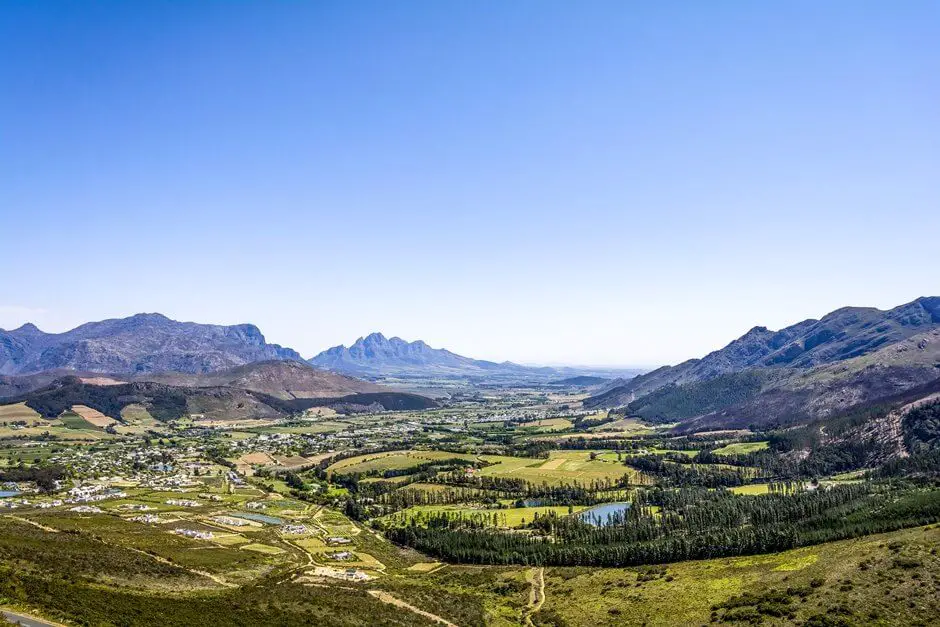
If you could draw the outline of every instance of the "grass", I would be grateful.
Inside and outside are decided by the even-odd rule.
[[[573,428],[573,423],[569,420],[562,418],[549,418],[528,422],[522,423],[518,426],[520,430],[536,432],[538,433],[562,431]]]
[[[552,485],[572,484],[576,481],[580,483],[589,483],[594,480],[616,480],[625,475],[631,475],[631,481],[640,481],[640,473],[615,462],[598,459],[590,460],[591,451],[552,451],[547,459],[497,456],[482,456],[483,460],[494,463],[479,471],[482,476],[499,476],[523,479],[536,484],[546,483]]]
[[[934,526],[809,547],[770,555],[676,563],[661,569],[596,569],[558,568],[546,569],[546,602],[534,623],[558,619],[572,625],[704,625],[712,621],[712,608],[747,592],[756,602],[773,589],[787,600],[782,605],[794,618],[760,615],[758,603],[735,609],[716,608],[716,619],[750,616],[769,624],[800,624],[817,615],[828,617],[830,625],[881,624],[925,625],[940,614],[940,598],[934,592],[934,583],[940,575],[940,561],[935,548],[940,540],[940,528]],[[780,609],[765,600],[762,611]],[[749,621],[729,620],[739,625]]]
[[[323,421],[302,425],[261,427],[250,430],[251,432],[269,434],[278,433],[301,434],[315,434],[334,433],[342,431],[350,427],[348,423],[333,421]]]
[[[95,425],[89,422],[79,414],[71,411],[66,411],[59,416],[59,420],[66,428],[78,430],[100,431],[101,429]]]
[[[560,517],[586,509],[586,506],[573,506],[570,513],[568,506],[546,506],[496,509],[461,505],[430,505],[428,506],[415,506],[401,511],[392,516],[397,517],[403,517],[407,522],[421,514],[440,512],[450,512],[468,515],[479,514],[486,515],[488,524],[495,514],[496,522],[493,526],[509,528],[517,528],[532,521],[536,515],[545,515],[551,511]]]
[[[373,471],[396,470],[403,470],[421,465],[430,461],[440,461],[450,459],[460,459],[471,460],[475,457],[471,455],[434,451],[394,451],[383,453],[363,455],[342,460],[328,467],[326,472],[339,474],[362,473]]]
[[[278,555],[284,553],[284,549],[274,546],[256,543],[241,545],[239,548],[243,550],[247,550],[269,555]]]
[[[716,455],[742,455],[767,449],[770,444],[766,441],[761,441],[757,442],[740,442],[728,444],[713,451]]]
[[[728,488],[733,493],[741,495],[761,495],[769,493],[769,484],[765,483],[757,483],[755,484],[749,484],[740,486],[736,486]]]

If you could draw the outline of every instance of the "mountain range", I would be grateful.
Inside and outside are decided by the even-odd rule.
[[[508,362],[499,363],[465,357],[444,349],[434,349],[421,340],[409,342],[397,337],[387,338],[381,333],[374,333],[358,338],[350,347],[340,345],[327,349],[309,360],[310,365],[329,370],[359,376],[419,375],[424,376],[484,376],[498,374],[549,376],[556,375],[557,371],[553,368],[524,366]]]
[[[204,373],[264,360],[303,360],[296,351],[266,342],[258,327],[248,324],[226,326],[174,321],[160,314],[151,313],[84,324],[64,333],[45,333],[32,324],[26,324],[12,331],[0,330],[0,374],[25,374],[57,369],[107,373],[164,372]]]
[[[845,307],[819,318],[803,321],[776,332],[757,326],[726,346],[703,357],[659,369],[607,387],[605,391],[584,401],[587,406],[621,408],[632,415],[663,422],[680,421],[691,427],[739,427],[755,424],[791,423],[819,418],[931,383],[940,377],[940,297],[925,297],[886,311],[873,308]]]

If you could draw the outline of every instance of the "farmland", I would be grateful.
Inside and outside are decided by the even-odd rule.
[[[861,624],[895,613],[905,618],[935,609],[916,593],[940,575],[933,550],[939,495],[932,487],[879,482],[864,470],[835,467],[830,473],[784,466],[769,437],[747,431],[678,435],[665,426],[571,408],[572,396],[556,393],[557,402],[536,391],[513,388],[446,409],[295,418],[247,425],[240,420],[208,427],[196,416],[160,423],[142,406],[128,405],[112,424],[78,406],[51,420],[39,420],[20,405],[2,409],[11,420],[0,436],[0,472],[11,472],[28,498],[7,498],[12,507],[0,513],[0,556],[19,565],[1,585],[8,606],[68,623],[99,622],[105,612],[130,624],[150,624],[170,603],[182,620],[198,607],[236,623],[250,614],[257,623],[293,624],[315,619],[324,624],[367,624],[372,611],[391,624],[413,625],[438,618],[460,625],[702,624],[713,620],[731,623],[818,621],[821,615]],[[617,503],[621,513],[600,527],[578,518],[579,511]],[[32,468],[58,468],[59,485],[44,493],[28,480]],[[790,512],[815,511],[815,517],[795,516],[786,535],[762,523],[736,526],[724,520],[790,520]],[[72,578],[50,578],[44,569],[54,562]],[[890,589],[890,595],[858,597],[866,589]],[[681,613],[668,610],[673,598],[683,598]],[[695,539],[691,544],[673,543],[675,535]],[[890,573],[891,580],[878,578],[875,569]],[[891,504],[881,515],[873,503]]]

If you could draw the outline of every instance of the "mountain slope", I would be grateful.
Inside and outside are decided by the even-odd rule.
[[[193,373],[211,372],[257,361],[276,359],[301,360],[300,354],[275,344],[268,344],[258,328],[249,324],[226,326],[174,321],[160,314],[138,314],[127,318],[88,323],[61,334],[44,333],[30,323],[12,331],[0,331],[0,374],[22,374],[62,368],[76,371],[118,373],[175,371]]]
[[[161,373],[134,376],[132,380],[154,382],[186,387],[225,387],[238,388],[262,393],[285,400],[300,398],[331,398],[356,394],[392,392],[390,388],[339,374],[317,369],[304,362],[280,360],[256,362],[221,371],[201,374]]]
[[[212,420],[233,420],[285,418],[313,407],[331,407],[343,413],[390,410],[419,410],[438,406],[436,402],[423,396],[397,392],[376,386],[381,391],[359,392],[327,397],[300,397],[282,398],[253,389],[222,385],[200,386],[171,385],[163,382],[137,380],[126,382],[64,376],[41,388],[3,400],[6,405],[23,402],[46,418],[54,418],[76,405],[86,405],[118,421],[122,420],[121,409],[132,404],[142,405],[157,419],[167,421],[187,415],[195,415]]]
[[[555,373],[555,369],[527,367],[509,362],[499,363],[468,358],[443,349],[434,349],[422,341],[408,342],[397,337],[387,338],[380,333],[373,333],[365,337],[361,337],[351,346],[336,346],[322,352],[308,361],[313,366],[347,374],[373,376],[387,375],[456,376],[499,374],[530,374],[547,376]]]
[[[700,359],[693,359],[674,366],[666,366],[640,376],[587,401],[588,406],[622,406],[665,386],[690,384],[753,368],[773,368],[806,369],[864,356],[929,330],[940,328],[940,297],[925,297],[887,311],[870,308],[848,307],[837,310],[818,320],[807,320],[775,332],[762,327],[755,327],[723,348]]]

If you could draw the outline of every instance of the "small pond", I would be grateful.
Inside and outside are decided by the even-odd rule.
[[[232,516],[245,519],[268,524],[273,525],[281,525],[285,522],[282,519],[275,517],[262,514],[252,513],[233,513]]]
[[[631,505],[630,503],[604,503],[579,512],[578,517],[583,521],[595,526],[603,526],[610,523],[610,518],[617,514],[624,515]]]
[[[13,497],[17,496],[21,493],[17,491],[1,490],[0,491],[0,498],[9,497]]]

